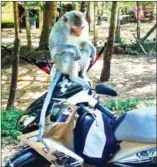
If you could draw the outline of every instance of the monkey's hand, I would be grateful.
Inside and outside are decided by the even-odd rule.
[[[79,48],[75,45],[67,44],[59,44],[59,45],[55,47],[50,51],[52,59],[56,59],[54,58],[62,55],[66,52],[67,54],[67,52],[71,52],[71,56],[72,55],[74,60],[78,60],[81,59],[81,52]]]
[[[96,49],[93,45],[91,48],[91,55],[92,63],[95,61],[96,57]]]
[[[86,41],[81,43],[81,48],[84,50],[88,50],[90,54],[90,56],[92,60],[92,62],[94,62],[96,57],[96,49],[90,41]]]
[[[80,59],[81,59],[81,53],[80,49],[76,46],[74,44],[74,48],[76,49],[71,49],[70,51],[72,54],[74,60],[76,61]]]

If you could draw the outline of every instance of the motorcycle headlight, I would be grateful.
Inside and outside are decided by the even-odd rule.
[[[17,124],[17,128],[20,129],[20,130],[25,128],[26,127],[35,120],[36,117],[35,116],[27,115],[22,115],[20,119],[19,119]]]
[[[126,162],[131,163],[137,163],[138,161],[138,163],[142,162],[140,163],[151,161],[157,161],[157,148],[151,148],[151,149],[140,152],[137,153],[132,155],[119,160],[116,162],[123,163],[128,163]]]

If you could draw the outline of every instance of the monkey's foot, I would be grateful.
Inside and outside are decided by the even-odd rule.
[[[37,138],[38,143],[39,142],[42,142],[43,140],[43,139],[42,135],[39,134]]]
[[[93,82],[90,80],[88,80],[88,82],[91,88],[93,88]]]
[[[37,141],[42,143],[45,147],[44,151],[49,151],[49,146],[44,142],[43,137],[42,138],[39,134]]]

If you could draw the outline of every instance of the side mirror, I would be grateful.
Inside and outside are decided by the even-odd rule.
[[[117,94],[116,90],[115,90],[108,86],[103,84],[97,84],[95,89],[96,91],[96,93],[101,94],[113,96],[117,96]]]

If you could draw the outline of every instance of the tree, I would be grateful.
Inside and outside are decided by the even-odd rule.
[[[89,32],[91,28],[91,25],[90,27],[91,24],[91,20],[90,13],[91,9],[90,11],[90,6],[91,2],[89,0],[88,3],[86,16],[87,21],[89,25]]]
[[[81,12],[82,12],[86,14],[86,19],[89,25],[89,32],[90,30],[91,19],[90,14],[90,3],[91,5],[90,1],[82,1],[81,4],[81,10],[80,8]]]
[[[19,33],[22,33],[22,20],[24,16],[25,12],[25,11],[24,7],[20,4],[18,2],[18,12],[19,10],[18,17],[18,21],[19,29]]]
[[[115,42],[119,43],[120,41],[121,43],[120,32],[120,15],[119,17],[120,13],[120,9],[119,7],[117,14],[117,22],[115,34]]]
[[[31,31],[30,24],[29,11],[29,2],[24,1],[26,2],[24,2],[25,14],[26,28],[27,39],[27,43],[28,49],[31,49],[32,45],[31,38]]]
[[[40,7],[39,10],[39,29],[41,35],[43,24],[43,11]]]
[[[17,83],[18,71],[19,53],[19,45],[20,43],[18,31],[18,4],[17,2],[13,2],[14,18],[15,33],[14,50],[14,54],[12,56],[12,71],[11,82],[9,96],[7,105],[6,110],[10,110],[9,109],[14,107],[15,96],[16,92]]]
[[[140,39],[140,6],[138,1],[136,2],[137,6],[137,39]]]
[[[39,49],[43,49],[48,47],[48,40],[51,29],[51,27],[55,24],[56,20],[57,12],[57,2],[55,1],[46,1],[44,5],[43,14],[43,26],[40,38]]]
[[[110,70],[112,55],[112,50],[114,41],[115,31],[115,25],[116,17],[117,3],[115,0],[113,3],[112,1],[111,15],[110,20],[110,24],[109,31],[108,40],[106,46],[106,48],[104,52],[103,59],[103,68],[101,73],[100,80],[102,82],[108,81],[110,76]]]
[[[97,33],[96,29],[97,17],[99,16],[97,16],[98,2],[94,2],[94,43],[96,46],[97,40]]]
[[[82,1],[81,4],[81,12],[85,13],[84,12],[86,13],[88,8],[88,3],[90,2],[86,1]]]
[[[104,6],[105,2],[103,0],[101,3],[101,14],[103,17],[104,13]]]
[[[144,42],[150,35],[157,27],[157,23],[155,23],[155,24],[146,34],[142,39],[142,42]]]

